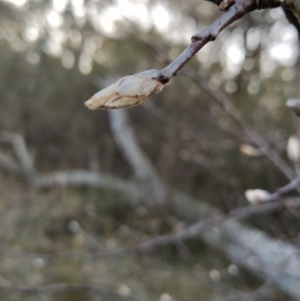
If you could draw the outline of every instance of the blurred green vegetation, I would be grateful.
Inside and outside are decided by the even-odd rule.
[[[219,13],[216,7],[204,1],[138,1],[153,16],[142,22],[137,18],[138,10],[122,19],[117,19],[116,13],[119,1],[90,0],[76,1],[49,1],[28,0],[21,6],[2,0],[0,4],[0,129],[23,135],[35,159],[36,168],[41,172],[75,169],[89,169],[91,159],[97,159],[102,172],[128,179],[133,178],[132,170],[115,143],[105,111],[90,112],[85,108],[84,101],[119,77],[149,69],[160,69],[164,67],[157,55],[142,40],[146,40],[173,58],[183,50],[192,34],[208,25]],[[84,188],[72,189],[54,187],[44,191],[34,191],[22,177],[9,175],[4,169],[0,172],[0,285],[41,286],[56,283],[76,284],[87,283],[96,285],[104,289],[137,296],[140,300],[237,300],[230,296],[237,290],[248,292],[260,286],[262,282],[241,269],[237,275],[232,275],[227,271],[231,263],[218,252],[195,240],[189,240],[181,251],[177,246],[162,247],[148,254],[134,254],[115,258],[93,259],[83,256],[82,252],[98,252],[133,246],[150,237],[173,232],[172,226],[182,221],[167,209],[162,213],[149,211],[143,205],[135,207],[121,194]],[[244,191],[252,187],[273,191],[287,182],[285,176],[264,156],[253,157],[244,155],[240,150],[240,145],[249,144],[255,146],[230,116],[196,84],[180,73],[160,94],[152,98],[144,105],[127,110],[140,144],[163,179],[172,189],[181,190],[226,212],[245,205]],[[298,120],[284,105],[287,98],[299,96],[300,75],[297,34],[279,10],[253,13],[224,31],[216,41],[206,46],[188,65],[209,81],[210,89],[222,91],[279,155],[293,168],[286,156],[286,144],[289,136],[299,133]],[[284,211],[249,221],[274,237],[290,242],[296,242],[300,224],[298,217]],[[0,293],[2,300],[118,300],[123,298],[115,296],[68,291],[54,296],[42,292],[25,295]],[[154,16],[158,11],[169,12],[169,28],[154,22],[164,17]],[[290,300],[274,289],[262,300]],[[238,295],[240,300],[260,300],[251,295],[245,297]],[[278,53],[278,48],[286,55],[284,60]],[[110,32],[110,17],[115,21]],[[7,144],[1,143],[2,148],[8,150]],[[116,9],[109,15],[110,7]]]

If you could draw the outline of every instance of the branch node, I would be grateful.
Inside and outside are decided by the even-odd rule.
[[[202,37],[200,36],[195,35],[191,37],[192,44],[193,43],[195,43],[202,39]]]
[[[168,76],[168,75],[161,72],[161,73],[156,79],[163,84],[165,84],[169,82],[170,78],[170,76]]]
[[[208,39],[210,41],[214,41],[216,39],[216,35],[210,33]]]

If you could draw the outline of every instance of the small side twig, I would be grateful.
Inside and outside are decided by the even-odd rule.
[[[231,211],[228,215],[229,218],[233,218],[239,220],[245,219],[253,216],[265,214],[273,212],[282,209],[291,205],[291,206],[300,205],[300,198],[294,199],[288,199],[282,202],[282,197],[298,189],[300,185],[300,177],[298,177],[286,185],[280,188],[274,193],[270,195],[268,200],[264,203],[260,205],[256,206],[249,205],[249,206]]]
[[[225,95],[218,91],[212,91],[209,87],[208,83],[205,79],[198,75],[190,69],[189,69],[184,72],[190,79],[199,84],[203,90],[215,100],[219,103],[225,112],[229,114],[240,126],[246,134],[261,150],[261,151],[291,182],[295,178],[296,174],[277,153],[270,148],[267,141],[247,122],[242,113],[242,112],[237,109]]]
[[[205,231],[214,227],[219,227],[224,222],[232,220],[244,220],[250,217],[271,213],[280,210],[286,206],[300,207],[300,198],[281,199],[287,194],[297,189],[300,185],[300,177],[295,179],[295,180],[280,188],[274,193],[270,195],[269,202],[254,206],[250,205],[239,209],[234,210],[223,216],[216,212],[184,229],[172,234],[162,235],[149,239],[132,247],[111,251],[103,251],[92,253],[85,253],[70,251],[66,251],[51,255],[43,254],[37,254],[27,253],[15,248],[2,246],[0,244],[0,249],[4,251],[8,251],[10,255],[14,255],[18,256],[22,255],[29,258],[39,257],[51,261],[54,257],[63,258],[69,258],[78,257],[82,259],[93,260],[98,260],[110,257],[115,257],[126,256],[133,253],[140,252],[146,252],[162,245],[174,244],[199,235]]]

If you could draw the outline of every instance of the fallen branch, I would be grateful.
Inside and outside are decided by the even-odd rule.
[[[16,174],[20,172],[18,165],[15,162],[12,157],[4,153],[0,152],[0,165],[5,169],[6,169],[11,172]]]
[[[68,187],[76,187],[85,186],[94,188],[120,192],[125,195],[131,199],[137,200],[143,198],[143,193],[140,187],[136,183],[108,175],[100,172],[80,170],[66,171],[56,172],[44,175],[42,174],[35,176],[33,182],[34,186],[39,189],[48,188],[55,186]]]
[[[260,231],[246,227],[232,219],[242,217],[232,214],[227,216],[221,215],[219,211],[213,209],[209,206],[198,204],[187,196],[180,194],[175,194],[172,199],[176,211],[190,220],[201,220],[190,227],[175,234],[156,237],[130,249],[116,251],[116,255],[124,255],[133,252],[139,252],[153,249],[158,246],[165,245],[172,243],[176,244],[179,241],[194,237],[199,237],[210,245],[216,247],[224,252],[234,262],[239,265],[244,267],[265,279],[271,278],[273,283],[279,288],[291,296],[300,299],[300,292],[298,288],[300,265],[300,260],[297,248],[278,240],[272,239]],[[293,184],[285,186],[279,193],[282,195],[295,187],[296,180]],[[110,256],[110,254],[99,253],[94,255],[96,257]],[[277,210],[280,206],[274,206],[272,210]],[[244,212],[244,218],[248,217]],[[261,208],[265,208],[263,204]],[[300,201],[297,201],[298,206]]]
[[[134,248],[130,249],[116,251],[116,255],[124,255],[130,252],[136,252],[150,250],[155,247],[172,243],[176,244],[181,241],[193,237],[199,237],[210,245],[221,250],[234,262],[244,267],[257,274],[265,279],[271,278],[278,288],[290,295],[296,298],[300,299],[300,292],[298,288],[300,265],[300,259],[298,255],[298,250],[292,246],[278,240],[272,239],[260,231],[246,227],[233,219],[249,217],[249,213],[252,209],[244,209],[243,216],[240,214],[222,215],[219,211],[205,204],[197,202],[188,196],[180,193],[174,193],[170,198],[175,211],[187,221],[192,222],[199,221],[191,226],[177,233],[154,238],[143,243]],[[54,173],[50,175],[36,175],[33,181],[37,187],[50,187],[54,185],[69,186],[78,186],[85,185],[97,188],[116,190],[127,195],[134,204],[138,204],[141,199],[148,197],[143,194],[144,190],[139,183],[130,182],[96,172],[92,171],[88,172],[85,171],[65,172]],[[297,179],[279,190],[273,197],[275,199],[289,192],[297,187],[299,183],[299,179]],[[105,253],[101,252],[90,256],[97,257],[111,256],[111,252]],[[269,210],[276,210],[281,207],[274,202],[275,206]],[[264,208],[268,204],[257,207]],[[254,214],[260,214],[258,209]],[[288,262],[285,258],[289,258]]]
[[[218,211],[204,207],[204,213],[201,206],[197,206],[198,211],[194,213],[201,215],[209,213],[209,217],[196,223],[189,227],[174,234],[155,237],[133,247],[114,251],[101,252],[93,253],[65,252],[54,255],[25,254],[25,256],[36,256],[50,261],[58,257],[65,258],[78,258],[82,260],[99,260],[114,256],[127,256],[134,253],[145,252],[150,251],[160,246],[172,244],[176,244],[187,239],[199,237],[210,245],[219,249],[224,252],[235,263],[242,266],[261,277],[273,283],[284,292],[300,300],[300,292],[298,288],[298,284],[300,280],[300,259],[298,249],[288,244],[278,240],[270,238],[258,230],[252,229],[234,221],[235,216],[231,215],[221,215]],[[12,255],[14,253],[18,256],[23,253],[15,250],[8,253]],[[179,194],[177,198],[182,198]],[[299,199],[297,204],[299,207]]]
[[[267,214],[279,210],[284,209],[285,207],[289,208],[298,207],[300,204],[300,198],[293,198],[282,200],[282,197],[294,191],[299,189],[300,185],[300,176],[286,185],[280,188],[274,193],[270,195],[266,202],[261,204],[258,206],[249,206],[231,211],[228,216],[237,220],[245,219],[253,216]]]
[[[285,205],[275,202],[270,204],[274,207],[268,207],[269,203],[254,207],[250,206],[239,211],[233,211],[227,215],[223,215],[218,211],[206,205],[197,203],[186,195],[175,193],[172,200],[176,211],[190,221],[200,220],[200,221],[185,229],[174,234],[161,236],[148,240],[132,248],[121,250],[89,254],[85,254],[73,252],[65,252],[58,255],[64,257],[75,256],[75,257],[98,260],[112,256],[124,256],[132,253],[149,251],[159,246],[171,244],[176,244],[181,241],[195,237],[199,237],[209,244],[220,249],[227,254],[232,261],[267,279],[271,277],[273,282],[283,291],[295,297],[300,298],[300,293],[297,286],[299,281],[300,259],[298,255],[298,250],[292,246],[283,242],[270,238],[260,231],[248,228],[234,221],[236,219],[243,219],[257,214],[265,213],[280,209]],[[76,181],[71,177],[71,181],[67,179],[73,172],[61,173],[59,177],[48,177],[55,182],[48,180],[43,183],[49,185],[59,184],[59,179],[63,179],[61,184],[66,185],[72,183],[72,185],[79,185],[93,183],[93,187],[106,188],[103,181],[104,176],[99,177],[100,183],[96,181],[95,173],[91,173],[93,181],[79,181],[89,173],[80,173],[80,177],[75,177]],[[299,184],[299,179],[296,180],[280,189],[275,194],[271,195],[270,200],[275,200],[297,188]],[[52,255],[41,255],[41,257],[49,260],[54,259]],[[297,199],[295,204],[299,206],[300,201]],[[285,261],[288,257],[291,263]],[[114,183],[117,182],[115,178]],[[258,262],[261,264],[254,264]]]
[[[127,112],[124,110],[109,111],[109,117],[110,125],[114,139],[120,150],[132,168],[138,181],[140,181],[143,187],[143,191],[144,195],[149,195],[146,199],[150,206],[157,205],[162,205],[166,203],[167,194],[167,190],[166,186],[153,165],[139,145],[129,121]]]
[[[14,133],[4,132],[6,131],[0,131],[0,141],[3,142],[11,144],[13,148],[15,154],[18,160],[20,167],[21,172],[25,174],[29,180],[33,177],[35,172],[34,163],[33,159],[28,150],[26,143],[24,139],[21,135]],[[6,157],[6,167],[16,170],[16,165],[12,163],[13,162],[7,158],[9,157]],[[2,157],[3,159],[3,154]]]

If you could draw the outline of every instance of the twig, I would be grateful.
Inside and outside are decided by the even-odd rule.
[[[220,226],[224,222],[230,220],[242,220],[248,218],[252,216],[270,213],[284,208],[286,203],[290,203],[290,205],[296,206],[300,206],[300,198],[295,199],[297,200],[291,199],[284,202],[281,199],[283,196],[297,189],[300,185],[300,177],[294,180],[288,184],[280,188],[274,193],[270,195],[269,202],[271,203],[268,203],[256,206],[249,206],[239,209],[233,211],[222,217],[218,215],[211,216],[175,234],[160,236],[149,240],[141,244],[134,249],[139,251],[141,250],[150,249],[157,246],[162,245],[173,243],[177,241],[184,240],[198,235],[202,232],[208,228],[213,227]]]
[[[287,194],[299,188],[300,184],[300,177],[299,177],[295,179],[288,184],[278,189],[275,193],[270,196],[269,201],[273,201],[278,199]]]
[[[242,220],[247,219],[254,216],[264,215],[277,211],[284,209],[285,207],[289,208],[289,206],[294,207],[300,207],[300,198],[287,198],[283,200],[277,200],[273,202],[270,202],[255,206],[250,205],[242,208],[236,209],[230,212],[228,216],[228,218],[238,220]]]
[[[235,120],[246,134],[261,150],[278,169],[291,181],[295,178],[296,174],[276,152],[270,149],[267,141],[247,122],[242,112],[238,108],[233,105],[229,98],[225,96],[221,91],[215,91],[211,90],[207,81],[207,80],[202,77],[190,68],[186,68],[183,72],[185,75],[196,83],[213,99],[223,108],[223,110]],[[160,49],[155,45],[145,38],[140,36],[140,40],[142,40],[147,47],[156,53],[162,61],[166,63],[171,61],[167,55],[161,53]]]
[[[190,69],[183,71],[187,76],[195,82],[199,84],[204,91],[220,104],[225,111],[240,125],[243,130],[247,135],[256,145],[260,147],[262,153],[264,153],[269,159],[289,180],[293,180],[295,178],[296,174],[286,163],[275,151],[271,150],[266,140],[254,129],[251,126],[246,120],[241,111],[238,110],[225,95],[218,91],[212,91],[209,86],[206,80],[194,72]]]
[[[192,43],[172,62],[168,66],[161,70],[163,81],[167,82],[181,70],[188,61],[204,46],[210,41],[215,40],[217,36],[222,30],[235,21],[241,18],[246,14],[257,9],[257,1],[251,0],[236,0],[234,4],[229,7],[221,16],[205,29],[192,37]]]
[[[281,1],[273,0],[239,0],[231,1],[225,0],[227,1],[218,1],[221,2],[225,2],[229,3],[229,8],[211,24],[201,32],[196,34],[191,38],[192,42],[178,57],[167,66],[161,70],[161,76],[156,79],[159,80],[163,83],[167,82],[180,71],[193,56],[204,46],[210,41],[214,41],[220,32],[235,21],[241,18],[252,11],[269,8],[275,8],[281,6],[290,5],[295,3],[298,1],[290,1],[294,3],[288,3],[287,4],[288,0]]]
[[[269,213],[280,210],[289,204],[295,207],[300,207],[300,198],[281,200],[282,197],[295,190],[300,186],[300,177],[290,183],[280,188],[274,193],[270,195],[269,203],[254,206],[250,205],[239,209],[234,210],[223,216],[216,213],[174,234],[164,235],[159,236],[149,239],[144,242],[132,247],[114,251],[104,251],[93,253],[85,253],[69,251],[62,252],[55,254],[55,257],[78,257],[89,260],[103,259],[109,257],[119,257],[138,252],[145,252],[162,245],[175,244],[179,242],[199,235],[204,231],[214,227],[220,227],[223,222],[233,220],[243,220],[255,216]],[[33,258],[39,257],[50,261],[53,259],[53,255],[39,254],[26,253],[17,249],[9,247],[8,250],[10,254],[20,255],[21,254],[26,257]],[[6,251],[7,247],[0,245],[0,249]]]
[[[114,254],[119,256],[133,252],[140,252],[150,250],[155,247],[171,243],[175,244],[182,240],[193,237],[198,236],[211,246],[221,249],[231,259],[238,264],[267,278],[274,274],[274,269],[283,262],[277,255],[281,254],[285,257],[292,257],[291,262],[283,273],[283,277],[277,277],[273,280],[279,288],[292,296],[300,297],[300,293],[298,287],[295,283],[299,283],[298,272],[300,269],[300,265],[295,248],[283,242],[272,239],[257,230],[248,228],[239,223],[234,222],[234,218],[223,216],[218,211],[211,208],[200,203],[196,204],[190,197],[179,193],[172,194],[172,202],[176,211],[189,220],[201,219],[201,221],[173,235],[167,235],[151,239],[135,247],[128,249],[115,251]],[[70,183],[67,174],[71,175],[72,172],[64,174],[63,181],[63,185],[81,185],[83,179],[85,185],[90,185],[90,182],[78,176],[72,177]],[[263,269],[259,266],[253,266],[247,260],[252,257],[252,250],[254,246],[266,268]],[[106,188],[103,181],[98,183],[99,179],[92,177],[93,187]],[[92,258],[97,257],[111,256],[111,252],[92,254]],[[60,177],[54,177],[46,183],[53,185]],[[139,184],[135,183],[137,190],[140,194]],[[111,180],[109,183],[111,189],[114,184]],[[123,191],[124,187],[122,184],[120,190]],[[287,192],[287,190],[283,189],[283,192]],[[143,194],[142,197],[147,197]]]
[[[164,84],[168,83],[172,77],[176,75],[195,54],[205,45],[210,41],[213,41],[222,30],[235,21],[239,19],[248,13],[257,9],[272,8],[286,5],[287,0],[224,0],[212,2],[220,2],[220,8],[227,9],[221,16],[205,29],[191,38],[192,42],[178,57],[162,70],[148,70],[132,75],[127,76],[120,79],[115,83],[93,95],[85,104],[90,110],[103,109],[115,109],[135,106],[141,104],[145,99],[162,91]]]
[[[159,236],[146,241],[134,247],[110,252],[101,252],[92,254],[68,253],[59,254],[64,257],[72,255],[79,256],[88,260],[93,260],[106,258],[110,256],[122,256],[138,252],[145,252],[153,249],[159,246],[170,244],[176,244],[180,241],[194,237],[200,237],[208,244],[220,249],[228,255],[230,259],[237,263],[266,278],[272,277],[277,270],[276,278],[274,276],[274,283],[282,290],[295,297],[299,298],[300,294],[296,283],[299,283],[299,278],[300,262],[297,249],[286,243],[272,239],[265,235],[260,231],[248,228],[238,223],[234,222],[235,217],[228,216],[222,216],[219,212],[208,210],[209,217],[204,219],[185,229],[174,234],[170,235]],[[278,275],[278,269],[283,263],[282,257],[290,259],[289,263],[282,272],[282,277]],[[264,268],[260,265],[253,265],[250,260],[253,256],[253,249],[255,253],[263,263]],[[281,193],[289,191],[286,186]],[[48,260],[54,259],[53,255],[49,255]],[[290,189],[294,186],[290,184]]]
[[[233,218],[239,220],[245,219],[253,216],[265,214],[273,212],[279,210],[283,209],[284,207],[293,206],[300,206],[300,199],[298,198],[293,199],[289,199],[282,201],[282,197],[289,193],[298,189],[300,185],[300,176],[286,185],[278,189],[275,193],[271,194],[269,198],[266,203],[256,206],[249,205],[249,206],[231,211],[228,215],[229,218]]]
[[[64,187],[72,187],[87,186],[96,188],[110,190],[120,192],[124,194],[132,199],[136,200],[142,198],[143,194],[141,189],[137,183],[130,181],[125,180],[112,176],[100,172],[81,170],[70,170],[68,171],[63,171],[47,174],[40,174],[34,178],[34,184],[36,188],[48,188],[56,185]]]

